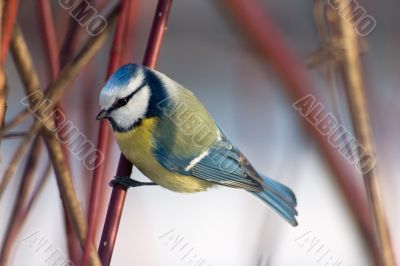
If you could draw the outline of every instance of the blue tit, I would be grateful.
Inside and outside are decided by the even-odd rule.
[[[112,127],[114,135],[121,150],[125,157],[145,175],[155,183],[170,190],[178,192],[200,192],[217,185],[244,189],[253,194],[269,205],[293,226],[297,225],[296,197],[290,188],[258,173],[246,158],[228,139],[215,122],[201,102],[194,96],[192,92],[160,72],[135,64],[127,64],[118,69],[109,79],[101,90],[99,101],[102,109],[96,119],[107,119]]]

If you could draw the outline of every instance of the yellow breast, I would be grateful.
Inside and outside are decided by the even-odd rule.
[[[158,162],[153,155],[152,150],[154,146],[153,137],[153,130],[156,128],[157,118],[145,118],[141,124],[129,131],[124,133],[114,132],[118,144],[125,157],[130,161],[146,176],[154,182],[170,190],[178,192],[194,192],[203,191],[212,185],[211,183],[191,176],[187,176],[174,173],[166,169],[160,164]]]

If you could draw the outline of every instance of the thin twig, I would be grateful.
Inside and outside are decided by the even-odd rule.
[[[14,132],[4,133],[2,137],[4,139],[17,138],[24,137],[30,133],[23,131],[17,131],[19,132]]]
[[[372,138],[372,134],[370,126],[368,106],[365,94],[365,86],[363,78],[362,69],[359,53],[358,39],[353,24],[349,23],[345,17],[341,16],[338,19],[341,36],[341,42],[344,48],[343,65],[343,78],[346,84],[349,104],[355,132],[358,140],[365,150],[365,154],[374,156],[374,148]],[[372,213],[374,224],[379,242],[384,265],[389,266],[395,266],[396,263],[387,221],[381,196],[379,185],[379,179],[376,166],[367,164],[363,173],[364,181]],[[347,5],[347,1],[339,0],[338,3],[341,7]],[[359,160],[362,160],[363,152],[358,148]]]
[[[113,187],[113,188],[101,239],[99,247],[99,253],[103,266],[109,266],[113,252],[123,208],[127,191],[125,187],[117,185]],[[172,4],[172,0],[159,0],[155,13],[151,31],[144,58],[143,64],[154,69],[156,63],[166,28],[168,18]],[[131,176],[132,164],[121,154],[116,176]]]
[[[4,125],[4,129],[3,132],[9,131],[10,130],[27,119],[31,113],[26,109],[24,109],[13,118],[9,122]]]

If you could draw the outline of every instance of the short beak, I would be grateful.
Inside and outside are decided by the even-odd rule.
[[[104,119],[108,117],[107,115],[107,111],[103,109],[103,111],[102,109],[96,117],[96,120],[99,120]]]

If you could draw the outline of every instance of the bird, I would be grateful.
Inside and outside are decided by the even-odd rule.
[[[298,224],[296,218],[298,214],[296,209],[297,201],[294,192],[288,187],[276,181],[257,172],[246,157],[229,140],[204,106],[192,92],[164,74],[155,70],[139,64],[130,63],[122,66],[110,76],[100,91],[99,102],[101,109],[96,120],[107,119],[112,129],[113,134],[122,153],[134,166],[152,181],[144,183],[134,180],[129,177],[117,177],[114,181],[127,187],[142,185],[159,185],[174,192],[188,193],[201,192],[218,185],[246,190],[262,200],[294,227]]]

